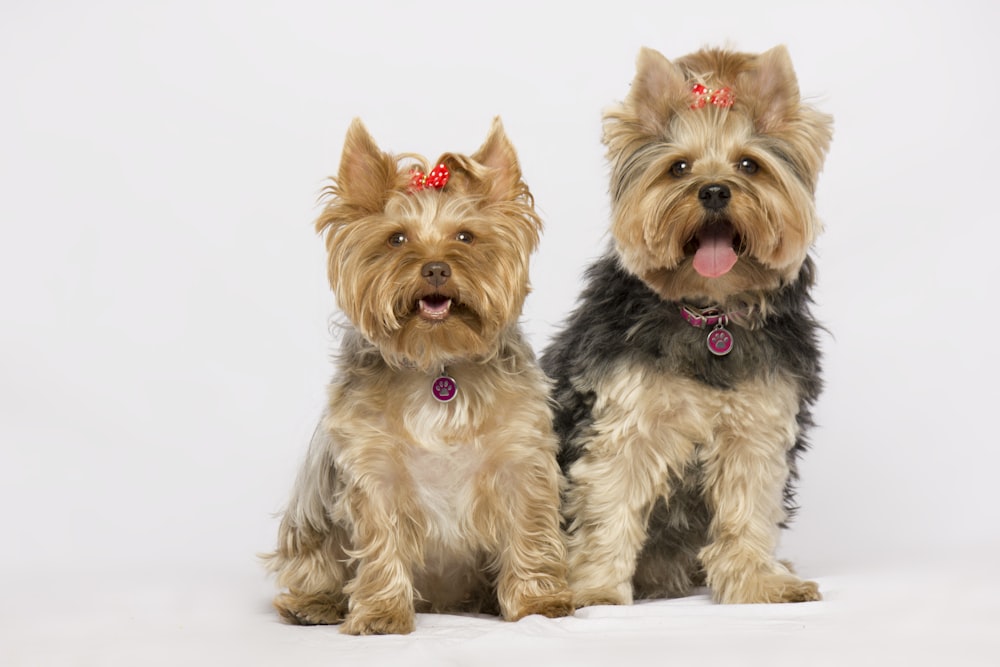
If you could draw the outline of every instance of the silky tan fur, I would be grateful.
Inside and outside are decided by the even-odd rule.
[[[512,148],[497,118],[483,147],[471,156],[447,153],[436,162],[446,164],[452,176],[444,189],[409,190],[412,165],[426,173],[431,165],[417,155],[394,156],[380,150],[358,120],[349,129],[339,171],[316,229],[326,235],[330,283],[352,327],[345,333],[326,412],[316,431],[280,527],[277,550],[265,558],[283,591],[274,602],[284,620],[302,624],[339,624],[349,634],[407,633],[413,630],[416,610],[492,612],[512,621],[533,613],[554,617],[572,613],[559,511],[562,477],[556,461],[557,447],[548,400],[549,385],[516,323],[528,290],[528,261],[539,240],[541,226]],[[436,320],[421,318],[416,304],[432,290],[453,299],[449,317]],[[459,394],[449,403],[438,402],[431,394],[432,381],[444,372],[456,380]],[[452,272],[444,284],[433,289],[420,273],[427,262],[447,262]],[[400,233],[406,242],[388,243]]]
[[[811,406],[821,391],[817,324],[808,307],[815,267],[808,253],[821,228],[814,206],[815,186],[831,137],[831,118],[802,102],[788,52],[780,46],[758,55],[709,48],[671,62],[650,48],[640,51],[635,79],[625,100],[605,113],[604,138],[611,166],[612,248],[590,268],[579,304],[543,355],[542,366],[555,382],[555,427],[561,441],[560,461],[570,485],[565,498],[571,585],[576,605],[627,604],[638,598],[681,596],[706,583],[717,601],[727,603],[795,602],[820,599],[816,584],[799,578],[775,556],[779,533],[794,510],[795,459],[805,447]],[[699,230],[722,221],[731,226],[738,259],[732,269],[718,277],[703,276],[692,266]],[[706,347],[707,330],[694,327],[681,317],[681,305],[727,311],[734,344],[729,355],[717,357]],[[713,90],[730,87],[734,105],[692,108],[695,83]],[[708,185],[723,185],[731,193],[724,208],[711,210],[699,200],[699,192]],[[754,170],[740,167],[747,158],[758,167]]]

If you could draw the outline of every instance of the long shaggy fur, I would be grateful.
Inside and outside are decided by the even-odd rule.
[[[570,581],[577,605],[630,603],[634,598],[684,596],[695,586],[707,584],[720,602],[787,602],[819,599],[816,584],[800,579],[774,555],[780,529],[792,514],[796,459],[806,446],[805,431],[811,425],[810,408],[821,390],[817,325],[808,307],[815,266],[807,254],[821,227],[813,206],[814,187],[831,135],[829,117],[801,103],[788,53],[781,47],[760,55],[706,49],[672,63],[650,48],[640,52],[636,77],[626,101],[606,113],[604,137],[611,166],[613,248],[590,268],[579,305],[542,357],[543,368],[555,381],[556,431],[561,441],[560,462],[570,482],[564,506],[569,529]],[[737,260],[731,271],[708,278],[693,265],[702,233],[721,227],[730,231]],[[715,357],[705,344],[708,331],[692,326],[680,314],[683,305],[727,312],[734,345],[728,356]],[[692,108],[692,85],[734,90],[734,106]],[[708,207],[699,195],[709,186],[723,186],[730,195],[723,206]]]
[[[528,258],[538,242],[540,224],[511,146],[497,119],[484,145],[472,156],[447,153],[435,163],[447,165],[452,177],[443,190],[408,191],[411,164],[426,172],[429,164],[417,155],[394,156],[380,151],[358,120],[350,127],[338,176],[316,228],[327,236],[330,282],[352,327],[344,337],[326,413],[318,426],[279,530],[277,550],[265,558],[285,591],[274,602],[286,621],[304,624],[343,623],[341,630],[353,634],[407,633],[413,629],[415,610],[492,612],[512,621],[532,613],[558,617],[572,612],[559,512],[561,482],[548,398],[549,385],[516,323],[528,288]],[[431,383],[444,372],[456,381],[459,392],[445,404],[432,397]],[[436,304],[428,317],[425,299]]]

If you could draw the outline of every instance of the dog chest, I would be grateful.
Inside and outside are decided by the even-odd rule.
[[[780,376],[746,381],[731,389],[716,388],[696,380],[673,374],[626,366],[611,374],[599,385],[594,411],[598,431],[634,436],[655,446],[681,440],[691,444],[710,445],[720,440],[735,437],[739,439],[752,432],[769,431],[778,446],[792,446],[797,429],[795,421],[799,408],[797,384]]]
[[[468,520],[474,500],[478,475],[482,465],[482,454],[473,443],[459,443],[450,445],[428,447],[416,444],[407,452],[406,465],[416,496],[423,511],[429,538],[446,545],[467,542]]]

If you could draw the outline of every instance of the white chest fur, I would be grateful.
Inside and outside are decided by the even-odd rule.
[[[430,383],[426,382],[426,391],[412,393],[414,400],[406,406],[403,421],[407,442],[405,446],[404,463],[425,516],[429,539],[446,545],[459,543],[467,531],[484,456],[480,443],[471,441],[465,397],[460,394],[451,403],[441,403],[432,397]]]
[[[406,465],[426,521],[429,538],[446,546],[462,543],[467,533],[483,456],[479,448],[473,443],[458,443],[450,445],[427,447],[415,443],[406,456]]]

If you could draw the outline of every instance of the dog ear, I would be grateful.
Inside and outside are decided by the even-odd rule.
[[[491,170],[487,179],[489,187],[488,198],[495,201],[513,199],[519,194],[522,175],[515,149],[505,133],[500,117],[496,116],[493,120],[489,133],[483,144],[471,157],[475,161]]]
[[[451,173],[448,189],[462,190],[479,195],[491,203],[514,200],[525,192],[521,171],[515,149],[507,137],[499,117],[495,117],[487,137],[482,146],[470,156],[448,153],[441,157],[440,162],[446,163]]]
[[[651,133],[658,134],[662,133],[677,110],[690,103],[690,85],[686,80],[683,70],[654,49],[643,46],[638,55],[636,62],[636,73],[625,101],[625,107],[632,109],[645,130]]]
[[[759,55],[754,68],[740,75],[735,85],[738,97],[746,96],[750,112],[758,131],[765,133],[778,131],[798,108],[800,101],[799,87],[790,56],[786,47],[778,46]]]
[[[398,177],[396,161],[393,157],[380,150],[360,119],[354,118],[347,132],[337,178],[335,180],[335,193],[342,202],[354,208],[365,212],[372,213],[383,210],[390,192],[396,187]]]

